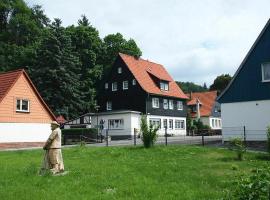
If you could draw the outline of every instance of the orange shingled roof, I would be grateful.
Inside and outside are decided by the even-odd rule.
[[[202,117],[211,116],[212,109],[215,104],[215,103],[217,96],[217,91],[211,91],[207,92],[194,92],[196,93],[187,94],[190,98],[190,99],[187,103],[187,105],[196,105],[196,99],[200,99],[199,100],[201,104],[200,109],[200,114]],[[192,118],[193,117],[196,117],[196,113],[191,113]]]
[[[8,93],[12,88],[21,75],[24,75],[33,89],[35,93],[48,112],[54,120],[56,120],[55,116],[47,105],[42,98],[34,85],[31,80],[27,73],[22,69],[18,69],[20,70],[5,72],[0,74],[0,104],[2,101]]]
[[[120,56],[136,79],[137,81],[144,90],[149,93],[154,94],[173,97],[185,99],[189,99],[188,98],[183,92],[180,88],[175,82],[162,65],[155,63],[139,58],[135,58],[134,56],[130,56],[125,54],[119,53]],[[151,77],[151,75],[156,77],[161,80],[164,80],[169,82],[169,91],[164,91],[160,89]]]

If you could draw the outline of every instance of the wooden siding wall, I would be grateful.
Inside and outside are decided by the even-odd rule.
[[[49,123],[53,120],[36,95],[34,91],[28,82],[25,76],[23,75],[22,74],[13,87],[8,93],[6,97],[4,98],[0,104],[0,124],[1,122],[12,123]],[[30,100],[30,112],[28,113],[24,113],[16,112],[16,100],[17,98]]]

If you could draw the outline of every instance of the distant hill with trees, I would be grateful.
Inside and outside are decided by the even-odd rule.
[[[184,93],[197,92],[203,92],[208,91],[208,89],[206,83],[203,84],[205,85],[199,85],[192,82],[182,82],[176,81],[176,82],[181,89],[182,89]]]

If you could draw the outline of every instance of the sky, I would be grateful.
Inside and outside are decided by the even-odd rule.
[[[227,73],[233,75],[270,17],[270,0],[25,0],[31,6],[37,4],[41,5],[50,19],[56,18],[60,18],[65,26],[76,24],[81,15],[85,14],[93,26],[98,29],[101,37],[114,33],[120,32],[126,39],[133,38],[143,53],[142,58],[161,64],[165,67],[174,79],[178,81],[190,81],[200,84],[206,83],[208,86],[212,84],[215,78],[219,75]]]

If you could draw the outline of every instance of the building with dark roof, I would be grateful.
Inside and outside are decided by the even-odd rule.
[[[270,19],[267,23],[237,70],[228,86],[218,98],[218,100],[221,104],[223,128],[222,130],[223,140],[227,140],[231,137],[237,136],[238,137],[244,137],[250,141],[266,140],[266,130],[270,123]]]

